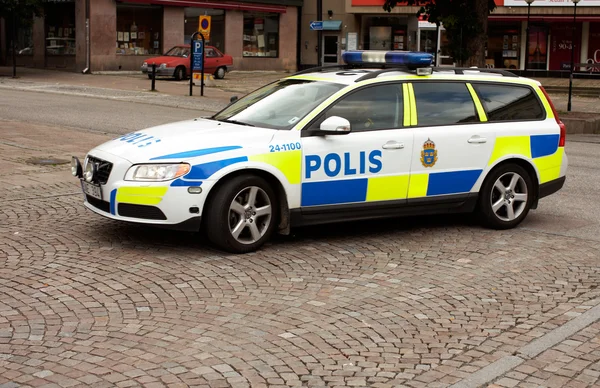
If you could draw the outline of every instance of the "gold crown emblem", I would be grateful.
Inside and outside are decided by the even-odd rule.
[[[435,149],[435,143],[429,139],[424,143],[423,148],[424,149]]]

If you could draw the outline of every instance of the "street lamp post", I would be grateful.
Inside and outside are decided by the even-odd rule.
[[[577,3],[581,0],[571,0],[574,5],[573,23],[572,40],[571,59],[570,66],[570,70],[569,87],[568,98],[567,111],[571,112],[572,87],[574,68],[574,59],[575,51],[576,43],[575,45],[576,39],[576,9]]]
[[[527,2],[528,6],[527,18],[526,37],[526,41],[525,46],[526,44],[525,63],[525,70],[526,72],[528,67],[529,61],[529,45],[530,17],[530,12],[531,4],[535,1],[533,0],[524,0]]]

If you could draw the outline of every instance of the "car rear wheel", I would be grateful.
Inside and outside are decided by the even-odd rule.
[[[258,176],[248,175],[242,175],[234,178],[224,183],[213,195],[208,207],[205,222],[205,229],[210,241],[223,250],[234,253],[245,253],[257,250],[269,239],[275,227],[277,220],[277,212],[276,197],[274,192],[266,181]]]
[[[175,71],[174,76],[176,80],[182,80],[186,78],[186,72],[185,68],[180,66],[181,67],[177,67]]]
[[[226,71],[225,67],[219,67],[216,71],[215,73],[215,77],[218,79],[223,79],[225,77]]]
[[[492,171],[486,179],[480,191],[479,210],[480,219],[485,226],[496,229],[507,229],[515,227],[525,218],[529,211],[534,199],[534,193],[532,179],[529,173],[519,165],[510,163],[501,166]]]

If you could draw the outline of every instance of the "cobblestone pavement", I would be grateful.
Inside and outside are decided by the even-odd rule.
[[[0,349],[0,386],[93,387],[165,386],[252,387],[318,386],[423,387],[469,386],[468,381],[484,374],[485,385],[560,387],[592,386],[600,384],[600,300],[599,241],[522,228],[506,231],[492,231],[480,228],[464,217],[403,219],[301,229],[286,237],[279,237],[256,254],[226,255],[209,247],[197,235],[112,222],[84,209],[77,182],[68,174],[68,165],[38,166],[27,163],[32,157],[82,155],[107,135],[0,120]],[[567,151],[576,155],[584,147],[600,147],[596,144],[569,143]],[[497,372],[499,364],[510,366]]]

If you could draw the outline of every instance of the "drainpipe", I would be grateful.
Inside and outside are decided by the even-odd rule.
[[[85,5],[85,11],[86,23],[85,27],[86,41],[86,68],[81,72],[85,74],[90,72],[90,59],[91,55],[90,44],[90,0],[86,0]]]

